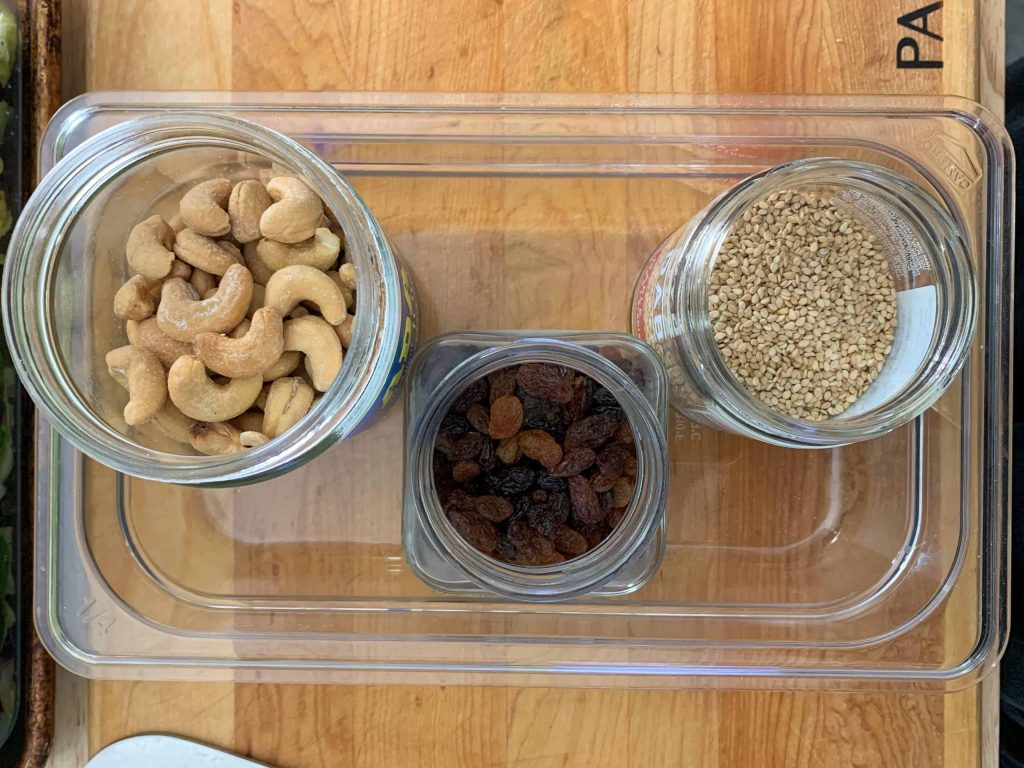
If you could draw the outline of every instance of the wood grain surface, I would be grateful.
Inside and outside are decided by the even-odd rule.
[[[691,0],[234,0],[65,0],[66,95],[89,89],[292,89],[593,92],[952,93],[985,98],[998,108],[1001,40],[994,43],[975,0],[950,0],[928,20],[943,42],[919,35],[921,59],[943,61],[942,68],[897,69],[896,44],[909,33],[896,18],[918,7],[917,2],[825,0]],[[980,766],[980,693],[974,689],[950,696],[855,694],[836,692],[729,692],[476,688],[413,686],[311,686],[101,682],[88,684],[89,750],[134,733],[157,731],[186,735],[286,768],[321,766],[704,766],[708,768],[845,766]],[[617,216],[615,201],[592,197],[580,186],[590,217]],[[591,327],[601,320],[580,306],[569,327]],[[517,211],[545,205],[545,200],[519,200]],[[397,430],[393,416],[380,428]]]

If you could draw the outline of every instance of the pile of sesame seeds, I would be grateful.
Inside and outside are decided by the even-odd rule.
[[[766,405],[793,418],[819,422],[842,413],[854,403],[877,378],[892,347],[896,324],[896,293],[887,258],[861,224],[827,200],[810,193],[788,190],[771,194],[746,211],[733,228],[717,255],[710,281],[708,311],[716,342],[727,364],[739,381]]]

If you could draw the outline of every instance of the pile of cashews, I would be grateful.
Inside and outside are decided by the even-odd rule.
[[[123,413],[126,424],[133,427],[152,423],[171,438],[207,455],[234,453],[263,444],[290,429],[312,408],[317,392],[325,392],[338,375],[352,336],[356,283],[355,265],[345,261],[338,224],[326,214],[320,197],[300,178],[280,175],[268,181],[215,178],[199,182],[185,193],[170,223],[157,214],[133,226],[126,243],[127,264],[134,274],[114,295],[114,314],[125,322],[129,344],[110,351],[104,358],[110,375],[127,390],[129,399]]]

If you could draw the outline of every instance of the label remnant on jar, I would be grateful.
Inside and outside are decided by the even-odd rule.
[[[771,194],[746,211],[723,243],[712,270],[708,299],[708,313],[717,346],[730,370],[753,395],[775,410],[798,419],[818,422],[841,414],[856,403],[878,377],[892,349],[897,321],[895,281],[885,253],[861,222],[831,202],[809,193],[787,190]]]
[[[588,376],[566,367],[547,363],[528,363],[501,369],[466,386],[444,418],[434,447],[433,468],[435,490],[450,523],[466,541],[483,553],[507,563],[528,566],[553,565],[581,555],[599,545],[621,521],[635,494],[637,465],[633,431],[615,396]],[[643,374],[627,360],[615,360],[635,382]]]

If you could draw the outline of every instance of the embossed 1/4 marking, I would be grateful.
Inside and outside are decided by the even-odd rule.
[[[95,598],[83,598],[82,603],[76,614],[84,624],[92,626],[98,630],[100,634],[106,634],[115,622],[115,619],[106,608],[97,607]]]

